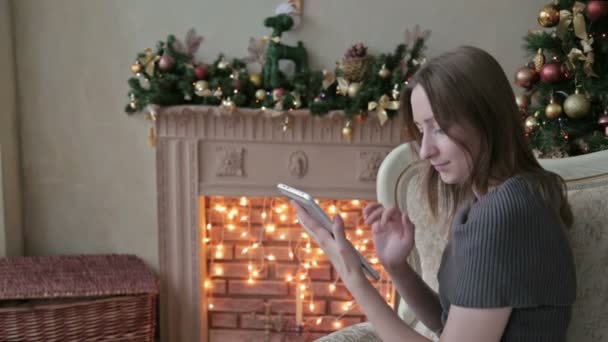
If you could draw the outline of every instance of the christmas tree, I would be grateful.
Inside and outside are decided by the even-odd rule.
[[[542,7],[538,17],[538,23],[542,28],[531,30],[524,38],[524,47],[532,60],[516,72],[515,83],[526,90],[515,98],[525,123],[526,134],[537,155],[542,158],[559,158],[589,153],[608,149],[608,1],[588,1],[556,0]]]

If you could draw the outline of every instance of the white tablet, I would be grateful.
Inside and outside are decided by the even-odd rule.
[[[315,217],[330,234],[333,237],[332,227],[333,223],[327,215],[318,205],[315,201],[314,198],[305,192],[294,188],[284,184],[279,183],[277,186],[278,190],[284,195],[300,204],[311,216]],[[357,252],[361,261],[361,265],[366,273],[375,280],[379,280],[379,276],[378,274],[369,263],[361,254]],[[308,230],[301,222],[299,223]]]

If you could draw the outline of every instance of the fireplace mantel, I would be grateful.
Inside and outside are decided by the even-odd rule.
[[[206,274],[205,263],[199,263],[200,244],[199,227],[199,196],[213,195],[246,196],[279,196],[274,187],[279,181],[302,188],[317,197],[375,199],[375,178],[379,164],[389,151],[403,141],[402,120],[398,117],[381,126],[373,113],[364,121],[354,123],[352,136],[349,140],[341,134],[346,120],[338,111],[321,117],[310,116],[306,111],[290,111],[286,113],[239,108],[227,115],[220,107],[200,106],[177,106],[158,109],[156,122],[157,138],[157,183],[159,238],[159,259],[161,286],[160,303],[161,341],[203,341],[207,339],[206,328],[202,322],[206,322],[206,301],[202,294],[201,274]],[[285,116],[289,115],[289,127],[284,131]]]

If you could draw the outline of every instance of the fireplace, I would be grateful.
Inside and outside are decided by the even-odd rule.
[[[353,134],[349,138],[341,133],[345,123],[344,117],[335,112],[323,117],[313,117],[305,112],[292,111],[284,113],[241,108],[227,116],[219,107],[181,106],[160,109],[157,114],[157,170],[160,274],[161,282],[160,309],[161,341],[261,341],[268,337],[266,328],[282,329],[282,334],[294,333],[295,321],[305,323],[306,333],[313,337],[364,319],[318,249],[295,221],[292,210],[276,191],[276,183],[281,182],[301,188],[313,194],[327,211],[345,215],[350,240],[375,263],[368,227],[361,224],[360,211],[367,201],[375,199],[375,177],[379,164],[387,153],[402,141],[402,123],[398,117],[381,126],[376,118],[371,116],[354,124]],[[376,285],[391,302],[390,284],[382,280]],[[281,333],[274,333],[271,340],[280,340]]]

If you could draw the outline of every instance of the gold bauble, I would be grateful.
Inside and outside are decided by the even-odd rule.
[[[137,101],[135,100],[131,100],[129,104],[132,109],[136,109],[137,107]]]
[[[569,117],[573,119],[579,119],[585,117],[589,113],[590,107],[590,102],[588,98],[577,89],[575,94],[569,96],[565,101],[563,107],[565,114]]]
[[[552,27],[558,24],[560,19],[559,7],[553,4],[549,4],[544,6],[539,14],[538,19],[538,23],[542,26],[547,28]]]
[[[352,122],[353,121],[349,120],[345,123],[345,125],[342,129],[342,136],[347,139],[353,138],[352,137],[353,130],[352,127]]]
[[[528,133],[530,133],[536,129],[538,125],[538,121],[534,116],[530,116],[526,118],[525,123],[525,131]]]
[[[137,75],[138,74],[141,72],[142,67],[139,61],[137,59],[131,66],[130,68],[133,74]]]
[[[520,110],[524,111],[527,109],[530,104],[530,99],[528,95],[524,94],[519,94],[517,95],[516,96],[516,101],[517,105]]]
[[[562,115],[563,111],[562,106],[554,101],[555,100],[551,99],[549,104],[546,106],[545,111],[545,116],[549,119],[554,120],[552,119],[556,119]]]
[[[385,79],[386,78],[390,76],[390,71],[387,67],[386,69],[386,65],[383,64],[378,74],[380,77]]]
[[[255,96],[257,100],[262,101],[265,99],[266,95],[266,91],[263,89],[259,89],[255,92]]]
[[[229,98],[228,98],[224,100],[223,100],[220,107],[221,112],[225,114],[232,114],[234,111],[236,107],[235,103]]]
[[[351,83],[348,87],[348,88],[347,92],[349,97],[353,98],[356,97],[361,87],[361,83],[355,82],[356,83]]]
[[[218,69],[222,69],[223,70],[229,67],[230,65],[230,63],[224,59],[222,58],[218,63],[217,65]]]
[[[205,92],[205,91],[209,89],[209,85],[207,81],[201,80],[200,80],[194,83],[194,93],[198,96],[204,96]]]
[[[256,88],[260,88],[262,85],[262,79],[261,75],[256,73],[252,73],[249,77],[250,81],[254,84]]]

